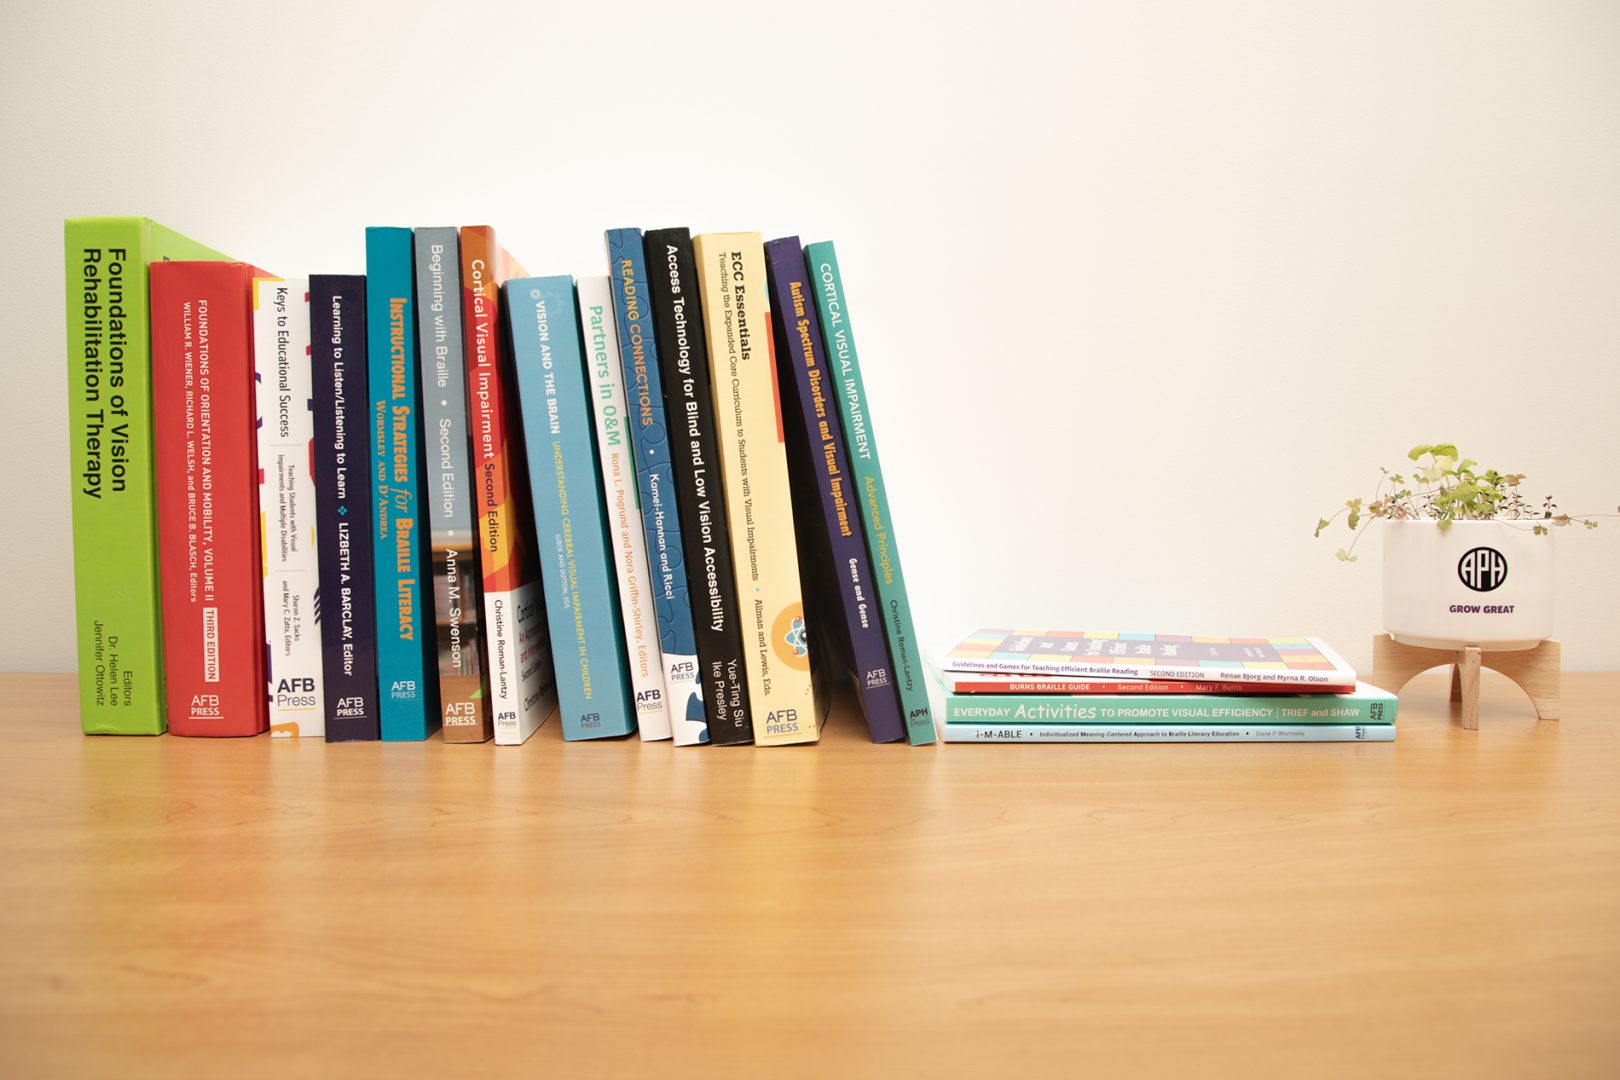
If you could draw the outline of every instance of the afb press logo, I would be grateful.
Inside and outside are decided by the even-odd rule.
[[[1499,587],[1505,580],[1508,570],[1506,559],[1499,551],[1489,547],[1476,547],[1465,553],[1458,562],[1458,575],[1462,583],[1472,591],[1489,592]]]

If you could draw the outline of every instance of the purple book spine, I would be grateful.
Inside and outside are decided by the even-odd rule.
[[[794,394],[800,407],[803,428],[790,424],[789,440],[797,434],[804,441],[797,458],[814,474],[831,555],[831,571],[846,626],[855,683],[873,742],[887,742],[905,739],[903,720],[872,578],[853,475],[848,469],[847,446],[837,405],[835,381],[828,375],[818,315],[799,238],[789,237],[766,242],[765,248],[780,367],[793,369],[790,378],[784,370],[782,395]],[[831,602],[823,610],[834,618],[837,608]]]

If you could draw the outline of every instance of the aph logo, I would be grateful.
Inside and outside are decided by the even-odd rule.
[[[1497,588],[1505,581],[1508,571],[1507,561],[1499,551],[1489,547],[1476,547],[1465,553],[1458,563],[1458,576],[1464,585],[1475,592],[1489,592]]]

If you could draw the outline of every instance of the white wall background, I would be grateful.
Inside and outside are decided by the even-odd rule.
[[[987,4],[886,6],[871,2],[777,5],[618,3],[480,3],[6,5],[0,16],[0,188],[12,238],[4,263],[0,498],[11,539],[0,629],[0,668],[65,670],[73,667],[61,232],[65,215],[144,213],[279,273],[360,271],[363,225],[493,223],[532,272],[605,272],[601,229],[626,224],[798,233],[839,242],[922,635],[937,646],[968,622],[1325,635],[1365,670],[1378,620],[1378,546],[1349,568],[1310,533],[1318,514],[1361,492],[1414,442],[1444,439],[1559,496],[1566,509],[1614,510],[1620,483],[1620,5],[1604,2]],[[1572,670],[1620,667],[1620,522],[1561,539],[1560,632]],[[615,150],[669,146],[674,121],[701,133],[674,171],[614,169]]]

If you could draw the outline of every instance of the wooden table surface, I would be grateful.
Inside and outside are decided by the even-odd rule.
[[[1437,676],[1408,688],[1395,745],[872,746],[847,711],[835,715],[819,748],[675,750],[667,744],[563,743],[553,721],[522,748],[79,736],[70,676],[0,675],[0,1077],[477,1075],[762,1077],[1120,1075],[1616,1077],[1620,1062],[1620,674],[1566,676],[1564,721],[1538,723],[1518,691],[1488,674],[1482,731],[1460,731]]]

